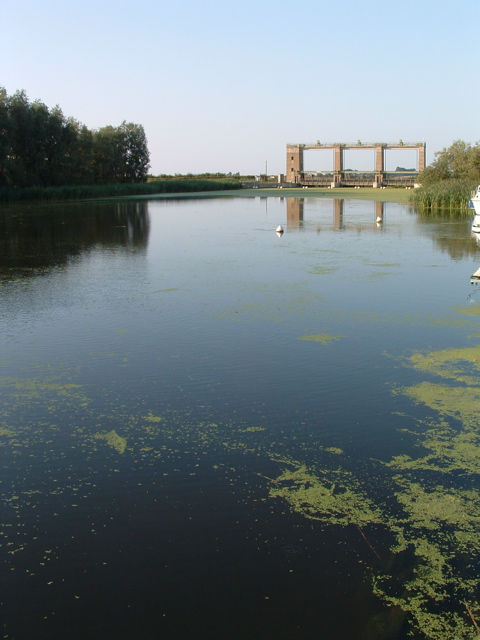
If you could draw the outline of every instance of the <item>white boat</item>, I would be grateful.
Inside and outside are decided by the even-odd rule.
[[[473,193],[469,202],[469,207],[474,209],[475,213],[476,216],[480,216],[480,184]]]

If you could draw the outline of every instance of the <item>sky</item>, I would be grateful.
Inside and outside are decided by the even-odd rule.
[[[359,0],[328,1],[244,0],[238,3],[215,0],[81,0],[0,0],[0,84],[11,94],[23,88],[31,101],[38,99],[51,108],[58,104],[66,116],[74,118],[92,129],[129,122],[142,124],[147,135],[152,175],[213,172],[249,174],[285,174],[286,144],[324,142],[427,142],[427,163],[433,162],[434,154],[459,139],[473,144],[480,140],[480,83],[478,79],[480,4],[479,0]],[[330,169],[333,165],[328,152],[305,152],[305,169]],[[396,158],[387,151],[387,165],[409,166],[416,162],[416,153],[404,151]],[[351,169],[373,169],[373,154],[363,159],[360,153],[345,160]]]

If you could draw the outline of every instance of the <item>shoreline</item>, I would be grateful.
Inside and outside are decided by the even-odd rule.
[[[100,198],[94,200],[107,200],[170,199],[199,198],[222,198],[245,197],[275,197],[279,198],[290,197],[307,198],[311,197],[335,199],[346,199],[369,200],[384,202],[392,202],[409,205],[411,190],[400,188],[380,189],[368,187],[359,189],[344,187],[334,189],[322,188],[274,188],[250,188],[219,191],[190,192],[186,193],[165,193],[131,196]]]

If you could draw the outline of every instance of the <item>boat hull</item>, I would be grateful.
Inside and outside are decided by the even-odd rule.
[[[480,184],[473,193],[472,192],[471,198],[468,204],[469,208],[470,208],[474,209],[475,213],[476,216],[480,216]]]
[[[472,198],[470,202],[471,202],[476,216],[480,216],[480,198]]]

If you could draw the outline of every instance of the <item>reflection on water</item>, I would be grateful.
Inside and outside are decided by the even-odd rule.
[[[312,203],[315,207],[315,199],[310,199],[291,197],[285,198],[286,204],[286,213],[287,223],[290,230],[297,229],[303,226],[305,205]],[[338,198],[325,201],[332,210],[332,220],[333,228],[340,230],[346,228],[345,217],[345,213],[346,203],[348,208],[349,202]],[[372,228],[379,228],[384,220],[386,203],[382,202],[372,202],[365,206],[372,209]],[[348,220],[347,224],[349,227],[358,226],[354,216],[347,215]],[[366,224],[361,227],[366,228]]]
[[[274,639],[341,638],[345,640],[472,639],[477,634],[480,500],[478,494],[480,354],[478,345],[480,305],[471,294],[470,276],[478,267],[478,250],[467,220],[419,219],[414,212],[397,204],[305,198],[263,199],[217,199],[90,204],[8,209],[2,219],[2,256],[0,262],[0,428],[3,560],[1,611],[5,639],[269,638]],[[286,229],[281,238],[274,232],[279,223]]]
[[[129,203],[93,204],[86,209],[82,204],[60,204],[28,207],[16,206],[4,210],[0,216],[0,279],[10,279],[19,274],[26,276],[32,275],[39,271],[66,264],[75,256],[94,247],[122,248],[126,250],[145,250],[148,243],[149,223],[146,202],[138,202],[133,205]]]

